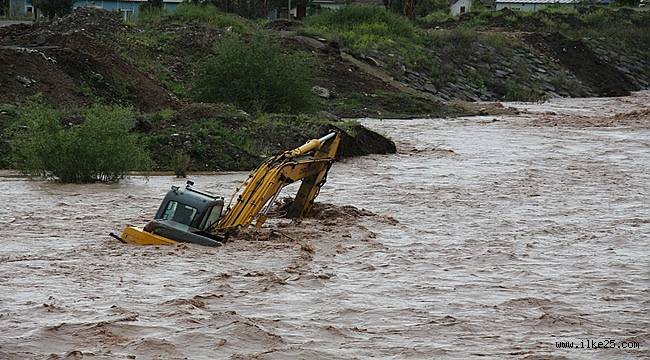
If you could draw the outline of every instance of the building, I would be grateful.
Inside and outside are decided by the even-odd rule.
[[[125,20],[137,17],[140,6],[148,1],[146,0],[76,0],[73,6],[74,8],[83,7],[90,7],[103,9],[120,12]],[[32,4],[32,0],[9,0],[9,16],[18,17],[34,17],[34,8]],[[164,8],[172,12],[184,0],[163,0],[163,4]]]
[[[452,0],[450,7],[450,14],[453,16],[458,16],[465,13],[470,11],[472,0]]]
[[[11,17],[33,17],[33,8],[31,0],[8,0],[8,8],[7,15]]]
[[[540,10],[546,7],[554,5],[558,5],[572,7],[579,3],[579,0],[511,0],[495,0],[495,10],[499,11],[507,8],[513,10],[525,11],[532,12]]]

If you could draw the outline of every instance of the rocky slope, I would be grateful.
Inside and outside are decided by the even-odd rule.
[[[446,20],[424,22],[420,28],[413,23],[406,23],[385,12],[353,7],[344,11],[340,18],[321,16],[306,22],[304,33],[342,41],[341,50],[349,53],[378,70],[383,71],[410,88],[440,100],[490,101],[515,100],[534,101],[557,97],[621,96],[637,90],[647,89],[650,84],[650,37],[650,12],[637,12],[596,7],[573,10],[552,10],[529,13],[514,12],[509,10],[472,12],[455,19],[449,19],[443,14]],[[401,31],[386,30],[395,23],[401,26]]]

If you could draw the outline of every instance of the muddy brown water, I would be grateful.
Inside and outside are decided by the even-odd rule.
[[[514,116],[451,119],[363,120],[366,125],[395,139],[399,154],[356,158],[335,164],[318,200],[370,210],[376,215],[342,213],[292,224],[285,220],[270,221],[275,236],[254,233],[246,240],[238,239],[218,249],[195,246],[141,247],[122,245],[105,235],[127,224],[141,225],[152,216],[168,187],[181,181],[167,176],[133,177],[117,185],[65,185],[0,176],[0,359],[62,358],[135,359],[339,359],[343,358],[430,359],[640,359],[649,357],[650,153],[650,119],[638,126],[571,127],[573,116],[596,117],[648,108],[650,93],[640,93],[627,98],[558,100],[542,104],[512,104],[532,113]],[[198,187],[219,194],[230,195],[246,173],[191,176]],[[585,339],[639,342],[640,349],[557,349],[554,342]],[[554,112],[559,126],[531,126],[540,115]]]

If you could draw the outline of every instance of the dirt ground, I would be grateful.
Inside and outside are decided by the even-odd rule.
[[[127,224],[142,225],[155,213],[163,194],[179,180],[166,176],[134,177],[117,185],[63,185],[12,177],[0,177],[4,207],[0,207],[0,237],[4,246],[0,259],[0,358],[5,359],[216,359],[372,359],[647,359],[650,355],[649,277],[648,272],[650,221],[650,133],[647,116],[650,92],[624,98],[566,99],[540,104],[512,103],[522,114],[451,119],[363,120],[364,125],[390,136],[397,144],[397,154],[346,159],[334,165],[318,199],[327,205],[314,217],[295,224],[281,218],[269,222],[267,227],[214,249],[197,246],[141,247],[123,245],[106,236]],[[246,176],[245,172],[190,176],[199,188],[228,197]],[[586,340],[639,343],[639,349],[558,349],[555,342]],[[595,126],[583,119],[626,118],[626,113],[638,120]]]
[[[10,26],[0,28],[0,81],[3,85],[0,89],[0,98],[4,103],[21,102],[34,95],[41,94],[45,100],[58,107],[85,106],[97,103],[100,98],[109,103],[130,104],[143,111],[151,111],[179,107],[179,100],[148,73],[136,67],[117,52],[114,44],[116,36],[124,36],[134,30],[123,22],[117,15],[107,11],[82,9],[70,15],[52,22],[43,22]]]
[[[15,25],[22,24],[30,24],[33,22],[29,21],[11,20],[0,20],[0,27]]]
[[[534,33],[523,36],[525,41],[545,53],[553,54],[554,58],[558,60],[563,66],[571,71],[581,81],[589,85],[595,92],[599,96],[622,96],[629,95],[631,91],[638,89],[634,82],[607,60],[603,59],[591,50],[583,40],[571,40],[558,33],[542,34]]]

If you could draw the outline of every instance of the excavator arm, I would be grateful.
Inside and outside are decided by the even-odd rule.
[[[266,219],[266,214],[283,188],[287,185],[298,181],[303,181],[287,215],[294,218],[301,217],[307,214],[326,179],[328,171],[335,159],[341,136],[337,133],[331,133],[321,138],[312,140],[293,150],[287,151],[266,161],[251,173],[243,185],[243,189],[234,204],[227,209],[224,215],[212,230],[216,232],[227,232],[231,230],[248,226],[257,218],[256,226],[260,227]]]
[[[284,186],[299,181],[303,181],[296,196],[288,211],[287,215],[291,217],[301,217],[308,213],[326,178],[328,171],[335,159],[340,140],[339,133],[331,133],[321,138],[312,140],[299,147],[268,159],[249,175],[241,189],[236,190],[225,212],[222,213],[224,199],[192,189],[193,182],[189,181],[184,189],[175,186],[167,193],[154,218],[143,228],[126,226],[121,236],[111,235],[123,242],[144,245],[160,245],[181,242],[212,246],[220,246],[230,231],[246,227],[256,220],[256,226],[260,227],[266,219],[266,215]]]

